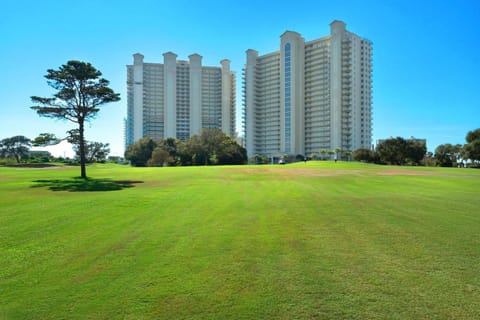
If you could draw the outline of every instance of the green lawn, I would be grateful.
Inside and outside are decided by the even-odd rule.
[[[319,161],[281,166],[146,168],[106,165],[90,166],[87,172],[92,179],[86,182],[73,178],[79,175],[78,167],[36,168],[0,168],[0,319],[480,319],[480,170],[381,166],[363,164]]]

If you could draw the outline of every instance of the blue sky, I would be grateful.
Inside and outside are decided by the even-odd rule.
[[[123,155],[123,121],[126,111],[126,65],[133,62],[132,54],[139,52],[143,54],[146,62],[163,62],[163,52],[172,51],[178,55],[178,59],[187,60],[190,54],[197,53],[203,56],[203,65],[219,66],[219,61],[226,58],[231,60],[231,69],[237,72],[237,128],[241,109],[241,69],[245,62],[245,50],[252,48],[263,54],[278,50],[280,35],[286,30],[298,31],[307,41],[329,35],[329,22],[337,19],[346,22],[348,30],[373,41],[373,140],[394,136],[426,138],[429,150],[433,151],[439,143],[464,143],[466,132],[480,127],[480,7],[480,1],[341,1],[249,1],[146,1],[99,0],[87,1],[17,1],[2,1],[0,19],[0,140],[17,134],[33,138],[44,131],[62,136],[75,124],[40,117],[31,109],[30,95],[49,96],[54,93],[43,77],[49,68],[56,68],[73,59],[91,62],[111,83],[111,87],[121,94],[122,101],[103,106],[98,116],[86,129],[87,140],[110,142],[112,154]]]

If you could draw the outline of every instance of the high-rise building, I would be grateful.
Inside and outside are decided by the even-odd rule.
[[[245,144],[249,157],[258,154],[274,158],[286,154],[292,155],[318,153],[320,149],[350,151],[360,148],[372,148],[372,43],[346,30],[346,24],[341,21],[334,21],[330,24],[331,32],[328,36],[308,42],[297,32],[287,31],[280,36],[280,50],[260,56],[257,51],[250,49],[246,51],[247,59],[243,72],[244,102],[244,134]]]
[[[127,117],[125,121],[125,142],[127,146],[144,137],[149,137],[156,140],[172,137],[184,140],[195,134],[199,133],[202,128],[218,128],[233,138],[235,134],[235,73],[230,70],[230,61],[225,59],[220,62],[221,67],[214,67],[202,66],[202,56],[195,54],[189,55],[189,61],[177,60],[177,55],[168,51],[164,55],[164,63],[143,63],[144,56],[138,53],[133,55],[134,59],[133,65],[127,65]]]

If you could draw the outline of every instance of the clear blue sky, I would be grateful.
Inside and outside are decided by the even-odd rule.
[[[318,1],[182,1],[111,0],[73,1],[30,1],[18,0],[1,2],[0,36],[0,139],[18,134],[33,138],[44,131],[63,136],[74,124],[40,117],[31,109],[30,95],[49,96],[54,92],[47,84],[43,76],[49,68],[56,68],[73,59],[91,62],[111,83],[111,87],[121,94],[122,100],[103,107],[98,116],[87,129],[87,139],[110,143],[113,155],[123,155],[123,122],[126,112],[126,65],[133,62],[132,54],[139,52],[143,54],[146,62],[163,62],[163,52],[172,51],[178,54],[178,59],[187,60],[189,54],[198,53],[203,56],[203,64],[217,66],[220,60],[226,58],[231,59],[231,68],[237,72],[237,119],[241,110],[241,69],[245,62],[245,51],[250,48],[257,50],[262,54],[278,50],[280,35],[286,30],[298,31],[307,41],[329,35],[329,22],[337,19],[345,21],[348,30],[373,41],[373,140],[394,136],[426,138],[430,152],[441,143],[464,143],[467,131],[480,127],[480,1],[423,1]]]

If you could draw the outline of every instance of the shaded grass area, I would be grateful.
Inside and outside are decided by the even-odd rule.
[[[112,191],[121,190],[125,188],[130,188],[139,183],[143,183],[143,181],[133,180],[121,180],[101,179],[89,178],[85,179],[81,178],[73,178],[71,179],[47,179],[33,180],[36,184],[31,187],[38,188],[46,187],[50,190],[55,191],[84,192]]]
[[[22,168],[47,168],[56,167],[57,165],[58,164],[40,163],[6,163],[8,164],[4,164],[0,165],[1,166],[9,167]]]
[[[90,168],[88,173],[98,181],[144,181],[133,188],[124,188],[117,192],[69,192],[68,188],[53,193],[47,184],[62,185],[54,180],[71,182],[76,170],[25,169],[19,170],[0,168],[0,245],[0,318],[15,319],[383,319],[475,319],[480,317],[480,239],[477,234],[480,229],[480,171],[461,169],[402,168],[326,162],[269,167],[268,166],[165,168],[131,168],[105,165]]]

